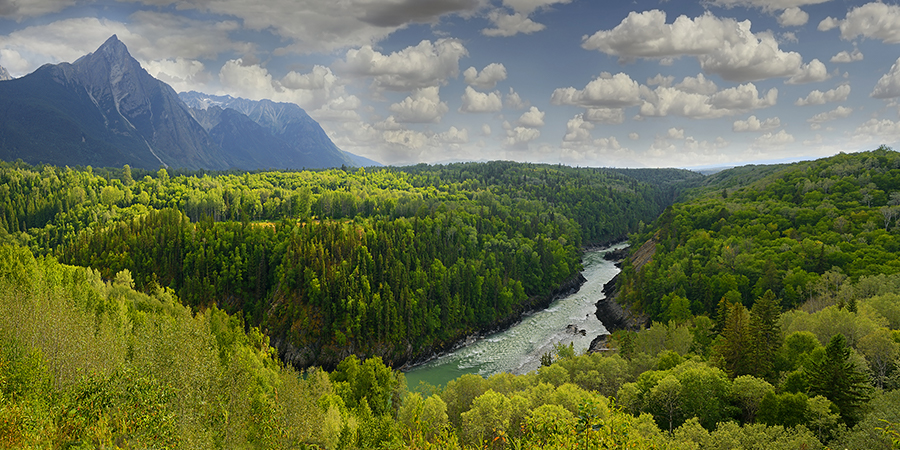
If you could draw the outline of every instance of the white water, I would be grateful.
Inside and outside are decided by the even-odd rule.
[[[584,352],[595,337],[608,332],[596,317],[596,302],[604,297],[602,291],[603,285],[613,278],[619,271],[612,262],[603,259],[604,253],[626,246],[622,244],[608,249],[585,252],[583,260],[585,282],[577,293],[553,302],[547,309],[523,317],[521,321],[507,330],[486,337],[427,363],[413,368],[405,373],[409,388],[414,391],[422,381],[435,386],[444,386],[449,381],[467,373],[479,374],[486,377],[501,372],[520,374],[536,370],[540,365],[541,355],[552,351],[554,345],[574,343],[576,354]],[[585,336],[567,330],[568,324],[585,331]]]

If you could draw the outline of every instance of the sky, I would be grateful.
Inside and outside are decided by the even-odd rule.
[[[809,159],[896,145],[900,139],[900,9],[897,3],[838,0],[661,0],[321,0],[0,0],[0,65],[18,78],[47,63],[71,62],[93,51],[114,33],[149,73],[177,90],[296,103],[311,114],[341,149],[390,165],[466,161],[510,160],[596,167],[710,167]]]

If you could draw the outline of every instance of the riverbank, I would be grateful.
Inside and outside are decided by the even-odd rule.
[[[540,367],[541,355],[552,352],[556,345],[573,345],[577,353],[586,352],[593,337],[606,331],[595,315],[595,301],[602,296],[603,286],[619,271],[612,262],[604,259],[603,255],[606,251],[585,251],[582,275],[586,281],[581,282],[578,289],[558,293],[557,298],[542,308],[525,314],[510,327],[496,332],[473,335],[454,349],[415,366],[408,364],[404,369],[411,390],[423,382],[432,385],[442,385],[465,374],[477,374],[487,377],[497,373],[505,372],[520,374],[534,371]]]
[[[608,333],[599,335],[593,339],[589,348],[589,352],[599,352],[608,350],[607,343],[609,335],[616,330],[629,330],[636,331],[646,328],[649,324],[649,318],[645,315],[636,313],[627,306],[623,305],[621,298],[622,292],[620,284],[623,272],[619,272],[616,276],[604,285],[603,290],[604,297],[596,302],[596,316],[603,324]],[[614,253],[610,252],[606,254],[609,259],[616,262],[616,266],[620,268],[627,262],[632,267],[637,270],[650,261],[655,253],[656,243],[656,235],[631,254],[629,246]]]

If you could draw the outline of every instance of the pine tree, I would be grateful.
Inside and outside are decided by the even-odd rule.
[[[732,378],[737,376],[751,374],[751,367],[754,363],[751,353],[746,350],[751,346],[752,338],[749,327],[749,315],[747,310],[740,302],[732,305],[728,308],[728,314],[724,324],[716,350],[724,362],[724,369]]]
[[[832,337],[825,350],[825,355],[823,359],[812,367],[808,374],[810,396],[821,395],[830,400],[839,410],[841,418],[849,428],[856,424],[861,418],[863,406],[869,401],[871,388],[868,383],[868,377],[850,361],[850,348],[847,344],[846,338],[841,334],[837,334]]]

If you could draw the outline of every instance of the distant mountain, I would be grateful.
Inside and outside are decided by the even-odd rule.
[[[114,35],[95,51],[71,63],[48,64],[23,77],[0,83],[0,160],[21,159],[31,164],[48,163],[57,165],[130,166],[152,169],[165,166],[199,169],[289,169],[334,167],[356,164],[333,144],[318,124],[296,105],[235,99],[234,106],[190,109],[169,85],[149,75],[128,52],[124,44]]]
[[[4,81],[11,80],[12,78],[6,69],[1,66],[0,67],[0,81]]]
[[[256,158],[262,167],[289,168],[311,168],[338,167],[343,165],[356,166],[352,158],[333,143],[319,124],[297,105],[292,103],[278,103],[267,100],[256,101],[228,96],[215,96],[192,91],[180,93],[180,97],[191,110],[193,115],[221,145],[237,156]],[[258,129],[245,124],[237,125],[238,117],[232,112],[237,112],[258,125]],[[287,146],[289,151],[272,152],[271,148],[277,142]],[[257,139],[248,139],[245,133],[252,133]],[[253,146],[254,141],[260,144]]]

